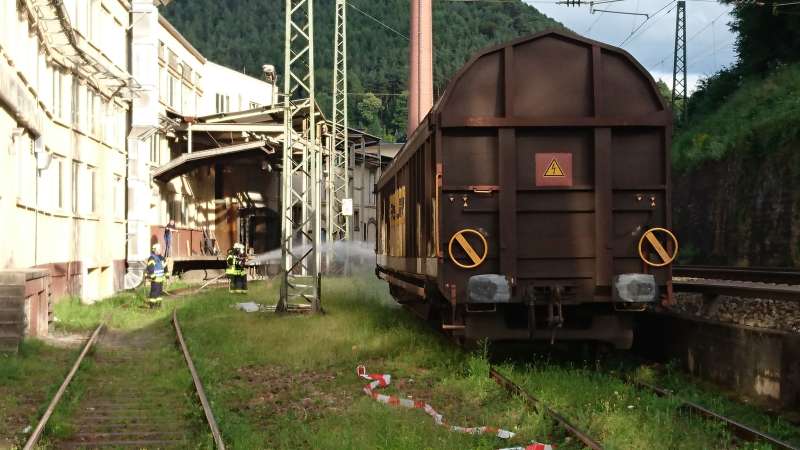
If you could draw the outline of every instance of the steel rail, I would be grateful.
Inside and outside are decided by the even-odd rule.
[[[737,267],[715,266],[679,266],[673,266],[673,276],[725,280],[745,281],[796,285],[800,285],[800,270],[796,270],[789,268],[763,267]]]
[[[791,301],[800,301],[800,286],[796,285],[782,285],[745,281],[702,279],[685,280],[673,279],[673,288],[675,292],[690,292],[713,295],[726,295],[735,297],[752,298],[761,298]]]
[[[41,436],[49,419],[54,411],[67,388],[77,372],[83,360],[96,341],[100,332],[106,323],[102,323],[94,330],[77,359],[56,393],[51,400],[51,402],[24,446],[23,450],[32,450],[37,443]]]
[[[696,403],[681,399],[681,403],[680,408],[702,415],[704,417],[722,422],[733,434],[741,439],[751,442],[755,442],[760,441],[769,444],[775,448],[789,450],[799,450],[798,448],[760,431],[710,410]],[[666,397],[674,395],[671,391],[639,381],[631,381],[634,385],[641,389],[648,390],[660,397]]]
[[[503,375],[494,368],[490,367],[489,372],[489,376],[497,383],[513,395],[520,396],[523,400],[534,408],[538,412],[542,412],[554,420],[570,434],[580,441],[588,448],[595,450],[602,450],[603,446],[597,442],[584,432],[571,423],[559,413],[548,406],[515,383]]]
[[[177,315],[177,310],[173,309],[172,319],[176,334],[184,356],[190,371],[198,396],[200,399],[205,415],[213,436],[217,450],[225,450],[225,446],[219,429],[215,419],[201,381],[198,375],[195,367],[182,334]]]

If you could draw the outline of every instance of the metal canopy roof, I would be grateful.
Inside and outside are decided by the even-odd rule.
[[[284,135],[284,109],[265,106],[242,111],[230,112],[198,117],[186,117],[171,111],[167,114],[180,124],[172,129],[177,136],[176,146],[184,152],[179,157],[156,169],[153,174],[154,179],[164,182],[189,172],[197,168],[235,159],[268,155],[280,156]],[[355,157],[377,159],[377,154],[367,154],[366,148],[377,146],[381,142],[379,138],[363,131],[350,128],[349,133],[349,143],[362,151],[356,151]],[[324,118],[321,112],[317,112],[318,121],[322,123],[323,135],[327,135],[333,127],[331,122]],[[302,117],[295,123],[295,129],[298,133],[303,125]],[[191,140],[192,144],[191,153],[187,142]],[[188,136],[191,130],[191,139]]]
[[[153,174],[153,178],[162,182],[166,182],[176,177],[187,173],[196,168],[222,161],[228,161],[244,157],[262,154],[270,154],[274,152],[267,149],[267,143],[264,139],[240,144],[221,147],[214,149],[197,151],[192,153],[186,153],[162,166],[156,169]]]

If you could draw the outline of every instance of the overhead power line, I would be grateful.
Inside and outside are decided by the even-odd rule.
[[[624,46],[626,43],[631,42],[637,38],[655,24],[659,20],[670,13],[672,9],[670,9],[665,15],[659,16],[660,13],[676,3],[676,0],[672,0],[666,4],[652,14],[636,28],[617,46],[621,47]],[[648,23],[652,24],[643,30],[641,29]]]
[[[394,28],[382,21],[367,13],[356,6],[351,1],[346,4],[358,12],[377,23],[383,27],[406,40],[411,40],[408,36],[400,32]]]

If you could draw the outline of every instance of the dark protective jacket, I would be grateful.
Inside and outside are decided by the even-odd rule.
[[[163,282],[165,277],[165,268],[164,259],[159,255],[155,253],[151,253],[151,254],[147,261],[147,275],[150,280],[156,282]]]
[[[229,275],[238,276],[245,275],[244,260],[244,255],[232,249],[228,251],[226,262],[227,262],[226,274]]]

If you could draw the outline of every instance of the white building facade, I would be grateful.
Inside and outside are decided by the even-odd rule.
[[[30,1],[0,1],[0,181],[0,213],[3,235],[0,245],[0,269],[42,268],[50,270],[54,295],[75,295],[90,300],[110,295],[121,286],[125,257],[125,247],[116,243],[125,242],[125,139],[129,101],[126,30],[129,25],[129,3],[124,0],[65,0],[60,6]],[[63,19],[59,20],[55,8],[61,8]]]

